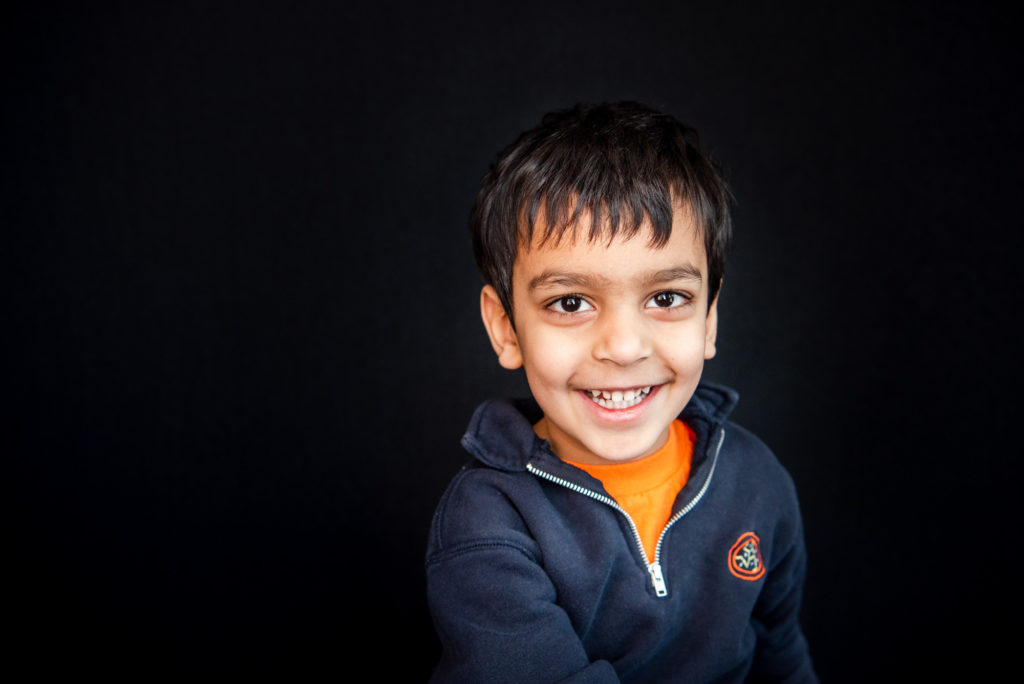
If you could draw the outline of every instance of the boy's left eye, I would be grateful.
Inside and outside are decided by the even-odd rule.
[[[687,302],[689,298],[678,292],[667,291],[660,292],[653,296],[647,303],[647,308],[671,308],[681,306]]]

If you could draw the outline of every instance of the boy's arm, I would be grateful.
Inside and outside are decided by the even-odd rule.
[[[758,638],[753,666],[748,681],[755,682],[784,682],[788,684],[814,683],[818,680],[813,668],[807,643],[799,622],[803,586],[806,573],[806,553],[802,527],[797,510],[795,523],[787,550],[767,575],[765,585],[754,611],[752,622]]]
[[[555,588],[531,552],[529,540],[524,538],[520,544],[514,539],[481,540],[449,549],[427,561],[428,601],[443,648],[442,657],[431,682],[582,682],[598,684],[619,682],[616,672],[606,660],[591,663],[566,613],[555,602]]]

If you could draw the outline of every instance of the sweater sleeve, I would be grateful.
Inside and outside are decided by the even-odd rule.
[[[752,622],[758,638],[753,665],[748,682],[779,682],[789,684],[817,683],[818,679],[812,665],[807,642],[802,631],[799,620],[803,586],[806,573],[806,553],[802,527],[794,493],[793,498],[794,519],[782,535],[784,543],[779,558],[767,575],[765,585],[754,611]]]

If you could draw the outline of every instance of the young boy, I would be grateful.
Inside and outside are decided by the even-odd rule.
[[[488,402],[478,408],[461,443],[475,459],[453,479],[434,516],[427,557],[428,599],[444,651],[434,681],[481,682],[663,682],[816,681],[798,618],[805,563],[801,522],[792,481],[764,444],[726,419],[738,396],[728,388],[699,384],[704,361],[715,356],[718,293],[731,234],[727,190],[714,165],[699,151],[694,130],[637,103],[618,103],[554,112],[503,151],[482,185],[471,220],[475,253],[486,283],[480,296],[483,321],[501,366],[524,369],[534,400]]]

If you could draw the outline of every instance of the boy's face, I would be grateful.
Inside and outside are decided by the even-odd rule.
[[[630,239],[574,239],[569,233],[562,241],[521,247],[513,268],[514,331],[494,289],[485,286],[481,299],[482,315],[500,362],[506,369],[523,366],[532,392],[545,416],[534,428],[562,459],[588,464],[615,464],[651,455],[666,442],[670,423],[677,417],[696,389],[705,360],[714,356],[717,319],[716,302],[708,306],[708,272],[704,247],[688,210],[677,205],[670,239],[663,247],[651,247],[649,224]],[[586,237],[589,225],[581,225],[576,232]]]

